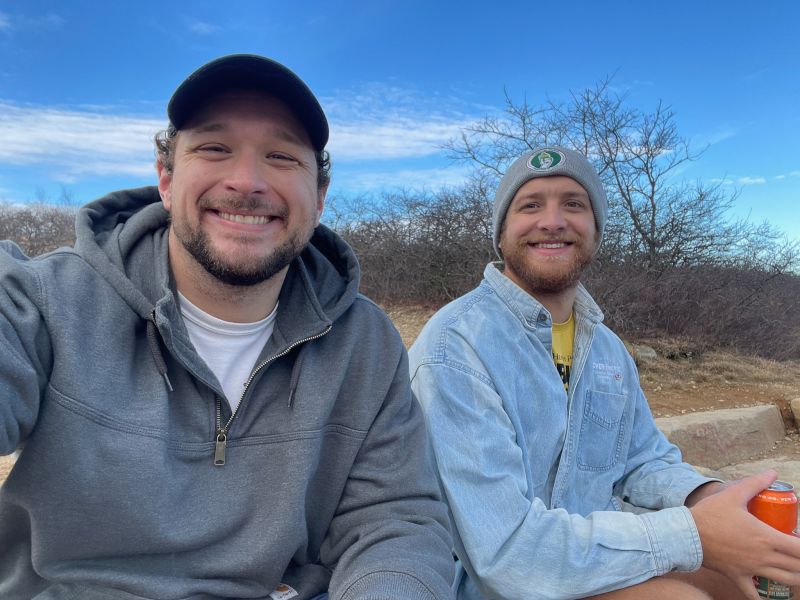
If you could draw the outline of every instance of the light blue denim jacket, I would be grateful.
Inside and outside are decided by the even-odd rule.
[[[684,502],[689,493],[708,480],[695,472],[656,427],[640,386],[636,367],[620,339],[602,324],[602,312],[583,287],[579,287],[575,304],[575,343],[569,391],[567,395],[551,356],[552,318],[544,307],[490,263],[478,288],[441,309],[427,324],[410,351],[412,386],[426,413],[443,489],[450,508],[461,577],[456,583],[460,600],[492,598],[553,599],[579,598],[628,586],[672,570],[693,571],[702,563],[702,551],[696,526]],[[625,510],[626,502],[651,511]]]

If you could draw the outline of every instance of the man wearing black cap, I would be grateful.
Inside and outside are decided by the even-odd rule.
[[[747,512],[747,501],[776,479],[772,470],[727,486],[696,473],[656,427],[639,384],[636,366],[621,341],[602,322],[602,311],[579,281],[601,243],[609,209],[600,176],[584,155],[566,148],[546,147],[526,152],[511,164],[499,184],[494,200],[493,242],[501,262],[488,264],[479,287],[441,309],[424,328],[409,352],[413,388],[426,412],[443,490],[449,504],[459,565],[456,580],[459,600],[565,600],[590,597],[607,600],[707,600],[709,591],[716,600],[759,600],[751,578],[755,574],[794,584],[800,583],[800,540],[770,528]]]
[[[22,451],[0,494],[0,597],[7,599],[156,599],[209,600],[218,598],[305,599],[327,594],[336,599],[449,598],[453,564],[444,508],[439,498],[421,414],[410,393],[404,347],[385,314],[358,293],[359,267],[350,247],[319,222],[329,181],[328,124],[312,92],[289,69],[264,57],[241,55],[221,58],[200,68],[179,86],[168,105],[169,128],[156,137],[158,186],[113,193],[84,207],[78,215],[76,246],[30,260],[7,242],[0,249],[0,454]]]

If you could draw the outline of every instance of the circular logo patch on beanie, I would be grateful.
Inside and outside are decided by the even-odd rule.
[[[539,171],[545,171],[554,168],[564,160],[563,156],[560,152],[550,149],[542,150],[534,154],[528,161],[528,166],[533,169]]]

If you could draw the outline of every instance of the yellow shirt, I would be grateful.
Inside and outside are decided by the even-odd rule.
[[[552,332],[552,353],[554,362],[564,384],[565,390],[568,390],[570,371],[572,365],[573,355],[574,334],[575,330],[573,315],[571,313],[569,319],[563,323],[553,323]]]

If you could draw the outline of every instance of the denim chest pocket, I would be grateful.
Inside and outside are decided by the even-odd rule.
[[[592,471],[605,471],[611,469],[619,462],[624,443],[626,427],[629,416],[626,411],[628,395],[589,390],[587,394],[580,429],[577,457],[578,467],[583,470]]]

